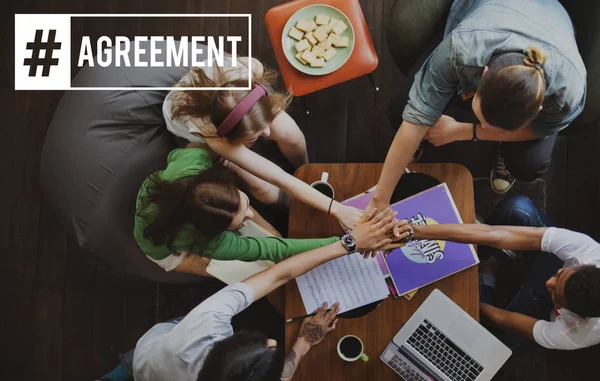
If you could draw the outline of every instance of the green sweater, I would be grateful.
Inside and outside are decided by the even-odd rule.
[[[337,241],[337,237],[314,239],[285,239],[273,237],[264,238],[244,237],[240,236],[234,232],[226,231],[211,239],[204,236],[191,224],[185,224],[177,233],[172,242],[172,248],[176,251],[187,251],[204,257],[222,260],[237,260],[246,261],[267,260],[278,262],[290,256],[324,246]],[[168,156],[166,169],[157,173],[163,181],[179,181],[191,176],[196,175],[212,166],[212,160],[208,151],[198,148],[188,148],[173,150]],[[157,211],[157,207],[153,204],[142,210],[142,200],[148,193],[148,178],[142,185],[137,197],[134,235],[138,244],[144,253],[155,260],[162,260],[174,252],[165,245],[156,245],[144,237],[144,230]]]

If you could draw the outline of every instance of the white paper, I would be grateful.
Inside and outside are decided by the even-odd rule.
[[[305,308],[307,313],[311,313],[327,301],[329,306],[333,305],[336,301],[340,301],[340,313],[344,312],[384,299],[390,294],[377,259],[371,258],[366,259],[359,253],[355,253],[328,262],[317,267],[296,279]]]

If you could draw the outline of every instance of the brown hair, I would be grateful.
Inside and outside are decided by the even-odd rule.
[[[183,225],[190,223],[201,233],[207,237],[213,237],[226,230],[231,223],[240,206],[240,196],[237,185],[243,185],[238,176],[226,168],[220,166],[208,169],[196,176],[185,178],[172,182],[162,180],[157,174],[151,175],[146,186],[148,191],[147,196],[141,200],[142,204],[138,214],[141,218],[152,219],[144,230],[144,237],[149,240],[155,245],[165,245],[172,250],[172,241]]]
[[[504,66],[500,63],[491,63],[488,71],[482,78],[477,92],[480,102],[481,112],[488,124],[508,130],[516,130],[530,123],[537,115],[544,99],[546,87],[543,65],[547,57],[538,48],[530,48],[522,64],[513,64]]]
[[[212,122],[212,126],[199,125],[202,137],[206,138],[217,137],[217,128],[235,107],[249,92],[248,90],[211,90],[205,91],[189,90],[175,91],[174,105],[172,111],[172,118],[176,119],[180,117],[202,118],[204,123]],[[286,109],[291,100],[291,94],[269,91],[269,96],[261,98],[226,136],[229,141],[237,143],[246,140],[269,126],[279,111]],[[191,77],[191,82],[181,84],[186,87],[248,87],[248,79],[231,79],[228,73],[215,66],[215,79],[210,79],[201,68],[194,68]],[[274,70],[264,68],[262,75],[252,75],[252,84],[259,83],[268,88],[273,88],[277,74]]]

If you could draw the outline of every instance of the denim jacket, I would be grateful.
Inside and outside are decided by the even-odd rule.
[[[449,14],[443,40],[427,59],[416,75],[409,94],[409,101],[403,113],[403,119],[411,123],[430,126],[434,125],[453,96],[470,94],[477,89],[483,70],[493,55],[508,52],[526,52],[529,47],[538,47],[547,57],[544,67],[546,83],[546,91],[542,109],[532,124],[533,133],[540,139],[565,128],[582,112],[586,95],[586,70],[576,44],[574,28],[566,11],[557,0],[455,0]]]

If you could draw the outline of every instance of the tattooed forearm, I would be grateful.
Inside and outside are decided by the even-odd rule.
[[[321,326],[308,322],[302,327],[300,332],[299,337],[303,337],[311,346],[319,342],[323,339],[323,332]]]
[[[283,371],[281,377],[281,381],[286,381],[290,380],[294,374],[298,364],[300,361],[302,356],[298,356],[294,350],[292,349],[286,356],[284,360],[284,364]]]

